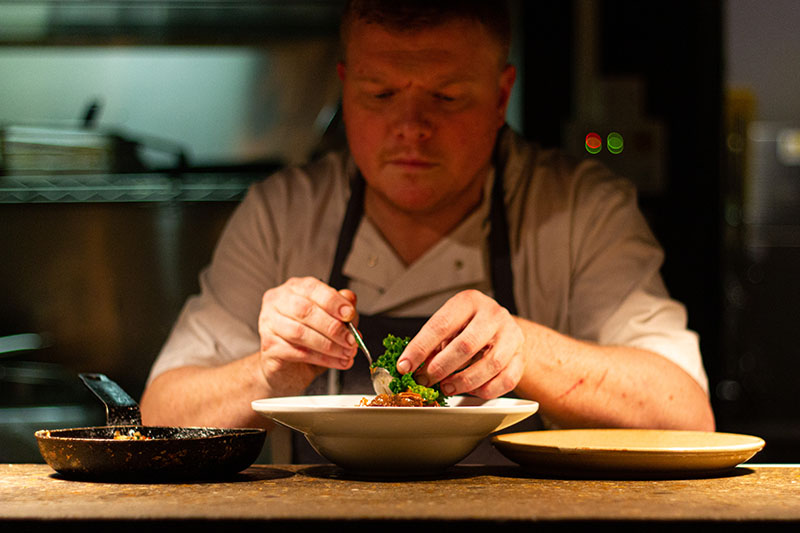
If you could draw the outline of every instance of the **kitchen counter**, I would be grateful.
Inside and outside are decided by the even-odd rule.
[[[720,477],[692,479],[636,480],[605,480],[544,478],[529,474],[514,466],[455,466],[438,478],[403,480],[353,478],[334,465],[255,465],[230,479],[218,482],[170,483],[104,483],[66,480],[44,464],[0,464],[0,529],[10,524],[62,530],[71,525],[83,530],[101,527],[163,529],[202,523],[232,529],[262,530],[267,525],[338,523],[351,530],[385,531],[395,525],[401,530],[421,521],[439,529],[445,526],[486,525],[508,528],[591,525],[601,521],[619,526],[641,526],[643,522],[680,526],[699,522],[706,526],[796,526],[800,519],[800,465],[743,465]]]

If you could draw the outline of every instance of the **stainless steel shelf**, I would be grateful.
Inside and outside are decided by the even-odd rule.
[[[250,184],[264,176],[245,175],[223,176],[216,174],[196,174],[174,177],[157,174],[134,174],[106,175],[88,174],[90,175],[12,176],[0,177],[0,203],[82,203],[105,202],[177,202],[238,201],[243,196]]]

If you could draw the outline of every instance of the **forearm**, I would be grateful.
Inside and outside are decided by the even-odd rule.
[[[344,322],[355,318],[355,295],[347,289],[338,291],[314,278],[290,278],[282,285],[264,292],[259,321],[260,351],[227,364],[214,367],[187,366],[164,372],[152,381],[143,395],[141,405],[144,422],[148,424],[232,427],[266,426],[266,422],[251,409],[251,402],[258,399],[302,394],[313,381],[328,368],[348,369],[352,364],[357,348]]]
[[[259,367],[258,353],[222,366],[212,367],[188,366],[170,370],[156,377],[145,390],[141,403],[143,422],[148,425],[234,427],[268,427],[268,422],[252,410],[251,401],[272,395]]]
[[[561,427],[627,427],[714,430],[714,418],[707,395],[695,380],[675,364],[660,355],[641,349],[619,346],[602,346],[576,340],[529,321],[516,319],[525,334],[525,372],[516,390],[519,395],[539,401],[542,415]]]

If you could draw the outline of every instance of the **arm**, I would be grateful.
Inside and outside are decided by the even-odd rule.
[[[627,427],[714,430],[714,418],[708,397],[698,383],[678,366],[662,356],[639,348],[620,346],[604,346],[576,340],[524,319],[515,318],[526,338],[522,353],[525,363],[525,370],[515,390],[521,396],[539,400],[542,413],[547,419],[561,427]]]
[[[245,426],[265,423],[251,411],[251,401],[260,398],[301,394],[317,375],[329,368],[348,368],[356,351],[355,345],[348,347],[347,331],[341,320],[353,318],[355,296],[347,291],[338,292],[311,276],[321,277],[329,267],[324,260],[317,260],[320,246],[312,238],[324,241],[326,234],[317,235],[313,230],[318,226],[325,228],[342,215],[334,208],[320,215],[321,198],[328,199],[341,194],[337,184],[344,183],[338,158],[322,158],[313,168],[287,169],[253,186],[231,217],[218,243],[211,263],[200,276],[200,293],[187,301],[151,372],[151,376],[141,402],[143,419],[149,424],[164,423],[186,425]],[[347,316],[340,313],[343,305],[351,306]],[[296,245],[305,242],[314,255]],[[296,216],[298,212],[316,213],[312,216]],[[292,278],[293,272],[307,276]]]
[[[440,383],[443,390],[448,395],[468,393],[485,398],[493,398],[513,390],[519,395],[539,402],[543,416],[560,427],[629,427],[713,430],[714,421],[708,397],[698,383],[679,367],[663,356],[638,348],[622,346],[604,346],[577,340],[530,321],[512,316],[492,299],[476,291],[465,291],[450,299],[409,344],[398,362],[398,370],[406,372],[425,363],[415,375],[420,384]]]
[[[542,229],[537,236],[544,242],[533,256],[547,252],[550,256],[569,249],[570,257],[554,264],[565,265],[553,271],[565,274],[568,283],[545,276],[549,288],[563,286],[563,300],[555,289],[542,309],[568,309],[559,328],[570,334],[555,331],[556,312],[547,324],[513,316],[487,296],[475,291],[464,291],[446,303],[411,342],[397,366],[403,373],[426,363],[418,372],[420,384],[440,382],[446,394],[470,393],[483,398],[497,397],[513,390],[540,403],[542,415],[561,427],[668,427],[690,429],[707,429],[715,427],[708,397],[700,382],[701,370],[690,375],[688,370],[702,365],[694,334],[686,330],[684,309],[670,300],[658,274],[662,255],[635,208],[635,197],[629,189],[600,188],[592,202],[574,202],[591,206],[572,218],[579,221],[549,236]],[[554,245],[560,243],[572,243],[572,247]]]
[[[141,410],[144,423],[148,425],[230,427],[267,427],[268,421],[253,411],[250,405],[252,400],[272,395],[261,376],[257,353],[218,367],[186,366],[167,371],[159,375],[147,386],[141,401]]]
[[[356,352],[355,340],[342,322],[355,319],[355,295],[349,290],[338,291],[314,278],[291,278],[280,286],[265,292],[259,317],[260,351],[219,366],[183,366],[161,373],[148,385],[141,402],[142,420],[149,425],[174,425],[230,427],[260,426],[265,425],[251,409],[251,401],[267,397],[300,395],[315,378],[327,368],[348,369]]]

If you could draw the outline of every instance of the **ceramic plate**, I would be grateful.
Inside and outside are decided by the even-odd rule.
[[[748,460],[764,447],[765,443],[760,437],[727,433],[666,430],[606,429],[587,429],[583,430],[560,430],[511,433],[493,437],[492,442],[504,456],[534,472],[574,475],[630,475],[649,476],[705,474],[724,472]]]
[[[311,445],[325,458],[347,470],[362,474],[408,475],[428,474],[443,470],[464,458],[489,434],[508,427],[534,414],[538,408],[538,402],[507,398],[488,400],[460,396],[449,398],[447,407],[374,407],[360,406],[363,395],[324,395],[265,399],[252,402],[252,408],[263,416],[303,433]]]

